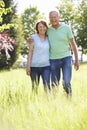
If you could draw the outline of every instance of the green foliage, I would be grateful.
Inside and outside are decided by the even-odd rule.
[[[0,24],[2,21],[2,14],[5,12],[4,7],[5,6],[3,1],[0,1]]]
[[[16,22],[16,23],[18,26],[18,28],[16,32],[17,37],[16,40],[17,38],[17,43],[19,43],[19,52],[21,55],[24,50],[24,41],[23,28],[22,20],[21,16],[19,17],[18,18],[17,16],[16,21],[15,20],[12,22]]]
[[[78,46],[78,47],[82,48],[80,49],[82,53],[82,54],[86,54],[87,52],[87,1],[85,0],[78,1],[70,0],[65,1],[67,0],[61,0],[59,5],[58,5],[57,9],[59,9],[61,16],[61,21],[69,24],[71,27],[73,31],[75,38],[76,42]]]
[[[31,7],[31,6],[25,10],[23,16],[22,14],[22,19],[24,30],[23,28],[24,32],[24,36],[26,40],[28,37],[31,37],[29,36],[33,33],[35,33],[35,26],[37,21],[40,17],[40,14],[38,9],[36,8],[38,7]]]
[[[1,71],[0,74],[0,125],[0,130],[86,130],[87,128],[87,80],[86,76],[81,76],[87,74],[87,63],[85,64],[80,65],[80,71],[79,69],[77,73],[73,68],[73,73],[72,84],[73,94],[71,99],[66,97],[66,95],[63,90],[62,86],[61,81],[58,89],[55,89],[50,92],[52,93],[45,93],[42,84],[42,80],[38,89],[38,94],[32,93],[30,77],[26,75],[26,71],[25,69],[21,69],[6,71]]]
[[[87,53],[87,1],[83,0],[82,1],[79,5],[78,8],[78,12],[79,16],[78,14],[76,20],[75,18],[76,21],[75,22],[77,23],[75,27],[77,29],[76,38],[76,40],[79,47],[80,45],[82,53]]]
[[[38,11],[37,7],[32,7],[30,6],[29,8],[25,9],[25,10],[22,16],[23,30],[25,42],[24,40],[24,48],[22,52],[20,53],[25,54],[29,53],[28,52],[28,47],[27,42],[26,42],[28,38],[29,38],[31,34],[35,33],[35,27],[37,20],[41,18],[39,10]]]
[[[0,32],[4,32],[2,31],[7,30],[13,28],[17,29],[17,25],[15,24],[2,24],[4,25],[0,26]]]
[[[61,16],[61,22],[64,22],[70,24],[70,25],[73,24],[74,15],[73,14],[74,3],[72,2],[70,1],[72,0],[69,0],[65,1],[67,0],[63,0],[61,1],[60,2],[60,3],[58,7],[57,8],[59,9]]]
[[[14,1],[12,0],[3,0],[3,1],[5,4],[5,10],[11,9],[7,14],[3,14],[2,19],[3,17],[2,25],[5,24],[11,23],[13,18],[15,15],[16,9],[16,5],[14,5]],[[14,16],[13,17],[13,15],[14,15]]]
[[[12,4],[11,6],[13,0],[7,0],[9,1],[4,0],[2,1],[0,1],[0,32],[3,32],[4,30],[8,30],[8,31],[12,38],[14,38],[16,41],[17,42],[16,38],[17,40],[16,32],[17,26],[16,22],[13,22],[13,18],[14,19],[16,15],[13,13],[15,13],[14,9],[15,10],[12,6],[11,8]],[[0,69],[5,68],[10,68],[14,63],[18,57],[18,51],[19,53],[18,48],[19,50],[18,46],[18,42],[14,47],[14,51],[10,52],[9,52],[11,56],[11,57],[7,62],[7,59],[5,55],[5,53],[2,49],[0,56]]]
[[[3,14],[6,18],[6,15],[12,11],[11,7],[7,8],[5,8],[5,3],[2,1],[0,1],[0,24],[3,24]],[[4,23],[6,23],[5,21]]]

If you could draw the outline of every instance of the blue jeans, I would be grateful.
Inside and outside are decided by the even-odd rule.
[[[47,86],[50,91],[50,66],[45,66],[47,67],[31,67],[31,71],[30,75],[32,83],[32,88],[34,88],[36,84],[36,86],[38,86],[40,81],[40,77],[41,75],[43,82],[44,88],[44,90]]]
[[[61,75],[61,71],[62,71],[63,85],[64,90],[68,93],[72,93],[71,84],[72,70],[72,59],[70,55],[69,57],[67,57],[60,59],[54,59],[50,60],[51,70],[51,78],[53,88],[55,85],[58,86],[60,79]]]

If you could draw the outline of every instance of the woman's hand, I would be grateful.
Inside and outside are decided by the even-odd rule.
[[[29,75],[30,75],[30,67],[27,67],[26,70],[26,74]]]
[[[29,38],[28,40],[27,38],[27,42],[30,44],[31,44],[35,41],[34,40],[33,38]]]

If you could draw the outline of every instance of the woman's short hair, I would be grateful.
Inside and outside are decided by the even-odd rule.
[[[39,23],[43,24],[47,29],[48,27],[48,26],[46,22],[42,20],[36,23],[36,29],[37,33],[39,33],[38,28]]]

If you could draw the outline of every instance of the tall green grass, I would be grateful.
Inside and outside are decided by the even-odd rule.
[[[42,80],[40,83],[38,90],[38,94],[32,93],[32,91],[30,77],[26,75],[26,70],[24,69],[19,69],[7,71],[1,71],[0,74],[0,130],[87,130],[87,75],[87,64],[82,64],[77,72],[73,68],[72,83],[72,89],[73,91],[72,98],[67,98],[66,95],[63,90],[62,83],[60,82],[59,88],[57,88],[50,93],[45,93],[42,84]]]

